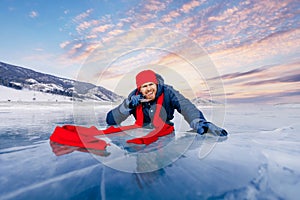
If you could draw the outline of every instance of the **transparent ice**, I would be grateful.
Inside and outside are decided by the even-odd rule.
[[[105,163],[106,159],[131,169],[132,165],[127,159],[125,163],[118,162],[118,153],[123,153],[127,151],[129,158],[133,152],[138,150],[151,152],[155,148],[155,144],[133,150],[121,144],[124,140],[116,135],[107,139],[113,144],[107,148],[107,152],[88,152],[80,151],[76,148],[68,148],[60,156],[55,154],[49,142],[49,137],[56,126],[75,123],[73,105],[61,103],[44,103],[37,105],[13,102],[0,104],[0,195],[1,199],[165,199],[296,199],[300,194],[300,138],[299,134],[300,122],[300,106],[296,104],[268,105],[226,105],[226,117],[223,125],[230,134],[226,139],[217,140],[213,137],[200,136],[189,132],[172,135],[162,138],[157,142],[171,141],[184,144],[185,141],[194,141],[178,159],[173,160],[165,166],[154,171],[141,173],[127,172],[119,170],[109,163]],[[105,114],[111,106],[98,106],[96,116],[99,120],[99,126],[105,126]],[[146,164],[140,168],[146,168],[156,163],[166,162],[162,160],[149,160],[147,156],[143,156],[141,162]],[[85,120],[89,117],[82,111],[82,123],[80,124],[76,120],[77,125],[88,125]],[[203,155],[205,145],[213,148]],[[122,151],[116,151],[117,147],[121,147]]]

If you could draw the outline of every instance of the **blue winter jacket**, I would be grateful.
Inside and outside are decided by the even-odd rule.
[[[144,116],[144,126],[151,125],[154,115],[156,106],[157,98],[164,92],[163,108],[165,109],[161,109],[160,117],[167,123],[173,125],[171,121],[174,117],[174,113],[175,109],[182,114],[185,120],[189,123],[192,128],[194,128],[194,124],[200,122],[205,122],[206,120],[200,110],[186,98],[171,86],[164,84],[164,79],[160,75],[156,74],[157,80],[158,80],[156,97],[154,101],[142,103],[143,110]],[[132,114],[136,119],[136,109],[134,108],[132,109],[128,108],[129,102],[130,97],[137,94],[137,89],[136,89],[130,93],[127,99],[124,100],[120,105],[108,112],[106,117],[106,121],[108,125],[119,125],[125,120]]]

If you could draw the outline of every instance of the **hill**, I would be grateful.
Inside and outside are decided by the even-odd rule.
[[[22,67],[0,62],[0,85],[1,85],[18,90],[33,91],[67,97],[72,101],[84,101],[88,100],[101,101],[108,101],[113,102],[120,101],[123,97],[116,94],[111,91],[99,86],[89,83],[63,78],[62,78],[47,74],[38,72]]]

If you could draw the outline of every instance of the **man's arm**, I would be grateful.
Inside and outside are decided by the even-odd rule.
[[[170,86],[168,86],[170,93],[171,102],[173,106],[178,112],[182,114],[184,118],[190,125],[197,122],[202,121],[202,122],[206,121],[206,120],[203,114],[190,100],[185,97],[178,91],[174,89]]]
[[[171,90],[173,94],[171,98],[172,98],[172,103],[174,103],[175,107],[179,113],[180,113],[184,116],[185,120],[189,123],[191,128],[201,135],[208,132],[214,134],[212,135],[221,136],[227,136],[227,132],[226,130],[219,127],[212,123],[207,121],[202,113],[193,103],[171,87]]]
[[[130,109],[125,105],[128,105],[126,101],[128,101],[128,99],[125,99],[120,105],[113,109],[108,112],[106,118],[106,123],[109,125],[118,125],[122,122],[127,119],[130,114]]]
[[[136,90],[134,90],[120,105],[108,112],[107,116],[106,117],[106,123],[109,125],[118,125],[120,124],[129,117],[129,115],[133,113],[134,111],[136,106],[140,104],[141,95],[134,95],[136,94]]]

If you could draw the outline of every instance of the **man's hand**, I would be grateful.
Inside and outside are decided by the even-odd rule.
[[[142,95],[138,94],[139,95],[133,95],[130,99],[129,104],[129,108],[133,108],[139,105],[140,103],[140,99],[142,99]]]
[[[212,135],[219,136],[227,136],[228,134],[226,130],[221,128],[210,122],[200,122],[202,121],[198,122],[194,128],[197,132],[198,133],[201,135],[203,135],[205,133],[211,133]]]
[[[208,124],[208,128],[207,133],[210,133],[216,136],[227,136],[227,134],[228,134],[226,130],[219,127],[214,124],[209,122]]]

